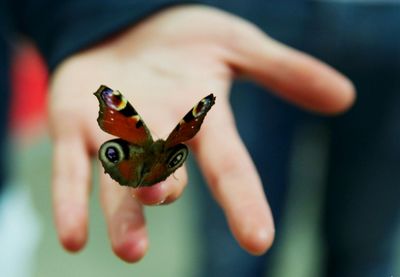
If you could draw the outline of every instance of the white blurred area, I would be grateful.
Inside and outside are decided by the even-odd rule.
[[[3,192],[0,198],[0,259],[0,276],[9,277],[28,277],[33,276],[35,264],[35,255],[38,248],[41,231],[41,225],[38,215],[33,207],[29,186],[18,183],[13,183],[7,184],[7,189]]]

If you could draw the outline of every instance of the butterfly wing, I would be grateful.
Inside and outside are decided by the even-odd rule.
[[[121,185],[135,187],[139,186],[143,178],[143,172],[146,172],[145,166],[146,152],[143,147],[132,144],[129,142],[119,138],[107,141],[99,148],[99,158],[103,166],[105,173],[107,173]]]
[[[162,148],[161,152],[157,154],[155,158],[151,161],[152,165],[148,167],[144,166],[142,171],[143,173],[141,182],[140,186],[150,186],[154,184],[164,180],[181,166],[182,166],[188,155],[189,151],[186,145],[182,144],[180,144],[168,149]],[[157,143],[163,144],[165,141],[158,141]]]
[[[121,138],[133,144],[142,146],[153,142],[150,132],[143,121],[139,114],[119,91],[110,89],[107,86],[101,85],[99,89],[93,94],[98,98],[100,105],[99,114],[97,120],[99,125],[102,130],[108,133]]]
[[[119,91],[115,91],[105,86],[101,86],[95,94],[98,99],[100,104],[100,109],[97,121],[102,130],[120,138],[103,143],[99,151],[99,157],[105,170],[111,177],[122,185],[134,187],[143,186],[150,186],[165,179],[184,163],[188,154],[188,149],[182,142],[190,139],[198,132],[207,113],[215,102],[215,96],[211,94],[203,99],[194,107],[189,111],[174,129],[168,137],[166,141],[160,140],[154,142],[148,129],[141,118],[136,111],[122,95]]]
[[[168,137],[166,141],[166,148],[172,147],[190,139],[199,131],[202,123],[206,115],[211,108],[215,102],[215,97],[212,93],[204,98],[199,102],[188,112],[174,129]]]

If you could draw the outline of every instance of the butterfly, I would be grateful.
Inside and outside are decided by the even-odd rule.
[[[215,98],[213,94],[208,95],[198,102],[183,118],[168,136],[166,140],[161,139],[154,141],[149,130],[139,114],[121,93],[117,90],[113,90],[106,86],[102,85],[94,94],[98,99],[100,107],[97,121],[101,129],[106,132],[117,137],[102,144],[99,150],[98,155],[104,169],[109,175],[121,185],[133,187],[150,186],[164,180],[184,163],[189,153],[188,147],[182,143],[194,137],[199,130],[206,115],[215,102]]]

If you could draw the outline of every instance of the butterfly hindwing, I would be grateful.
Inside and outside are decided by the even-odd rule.
[[[99,150],[99,158],[106,173],[107,173],[121,185],[135,187],[139,186],[142,179],[142,175],[146,155],[146,151],[143,147],[132,144],[129,142],[119,138],[107,141],[103,143]]]
[[[140,145],[144,145],[154,141],[153,140],[148,129],[138,113],[119,91],[111,89],[103,85],[95,92],[95,96],[98,98],[100,105],[100,109],[97,121],[102,130],[108,133],[121,138],[133,144]]]
[[[183,164],[187,157],[189,151],[186,145],[182,144],[177,145],[168,149],[165,148],[165,141],[161,140],[156,141],[148,147],[143,147],[131,144],[120,138],[107,141],[99,148],[99,158],[106,173],[107,173],[120,184],[124,186],[136,187],[143,186],[150,186],[164,180],[178,168]]]
[[[207,113],[215,103],[215,97],[212,93],[204,98],[193,107],[183,118],[174,129],[168,137],[166,141],[166,147],[172,147],[190,139],[199,131],[202,123]]]
[[[186,159],[188,155],[189,151],[187,146],[183,144],[179,144],[175,146],[167,149],[163,147],[164,149],[156,154],[156,158],[152,160],[151,166],[147,172],[144,172],[142,181],[141,182],[143,186],[148,186],[153,184],[164,180],[181,166],[182,166]],[[155,143],[165,144],[165,141],[159,141]]]

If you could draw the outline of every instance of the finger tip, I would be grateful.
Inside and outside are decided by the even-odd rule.
[[[339,110],[339,113],[343,112],[347,110],[351,107],[352,107],[356,99],[356,89],[352,81],[345,77],[342,85],[343,98],[342,96],[342,104]]]
[[[352,81],[345,76],[340,74],[335,80],[334,85],[329,88],[334,96],[334,100],[330,99],[326,106],[324,104],[325,110],[321,112],[330,115],[338,115],[342,114],[348,110],[352,107],[356,99],[356,89]]]
[[[146,253],[148,247],[148,243],[146,238],[137,239],[136,237],[127,237],[127,238],[123,240],[118,244],[113,246],[113,250],[116,255],[123,260],[129,263],[133,263],[137,262],[143,258]]]
[[[62,235],[60,235],[59,240],[65,250],[66,250],[73,253],[77,252],[84,248],[85,244],[86,244],[87,238],[86,234],[82,234],[81,232],[73,232],[73,233]]]
[[[250,254],[258,256],[264,254],[267,250],[271,248],[274,241],[275,235],[275,229],[272,217],[269,212],[266,216],[260,216],[252,217],[248,216],[242,221],[237,225],[231,225],[233,233],[241,247],[250,253]],[[243,215],[239,217],[243,219]],[[257,213],[254,211],[253,215]]]
[[[261,228],[263,229],[256,230],[247,235],[247,238],[244,247],[250,254],[258,256],[264,254],[267,250],[271,248],[275,237],[275,232],[273,228]]]
[[[70,252],[77,252],[82,249],[85,245],[87,240],[87,231],[86,218],[83,214],[81,217],[78,214],[74,220],[68,219],[68,217],[64,218],[67,219],[61,223],[58,219],[57,226],[59,240],[64,249]]]

